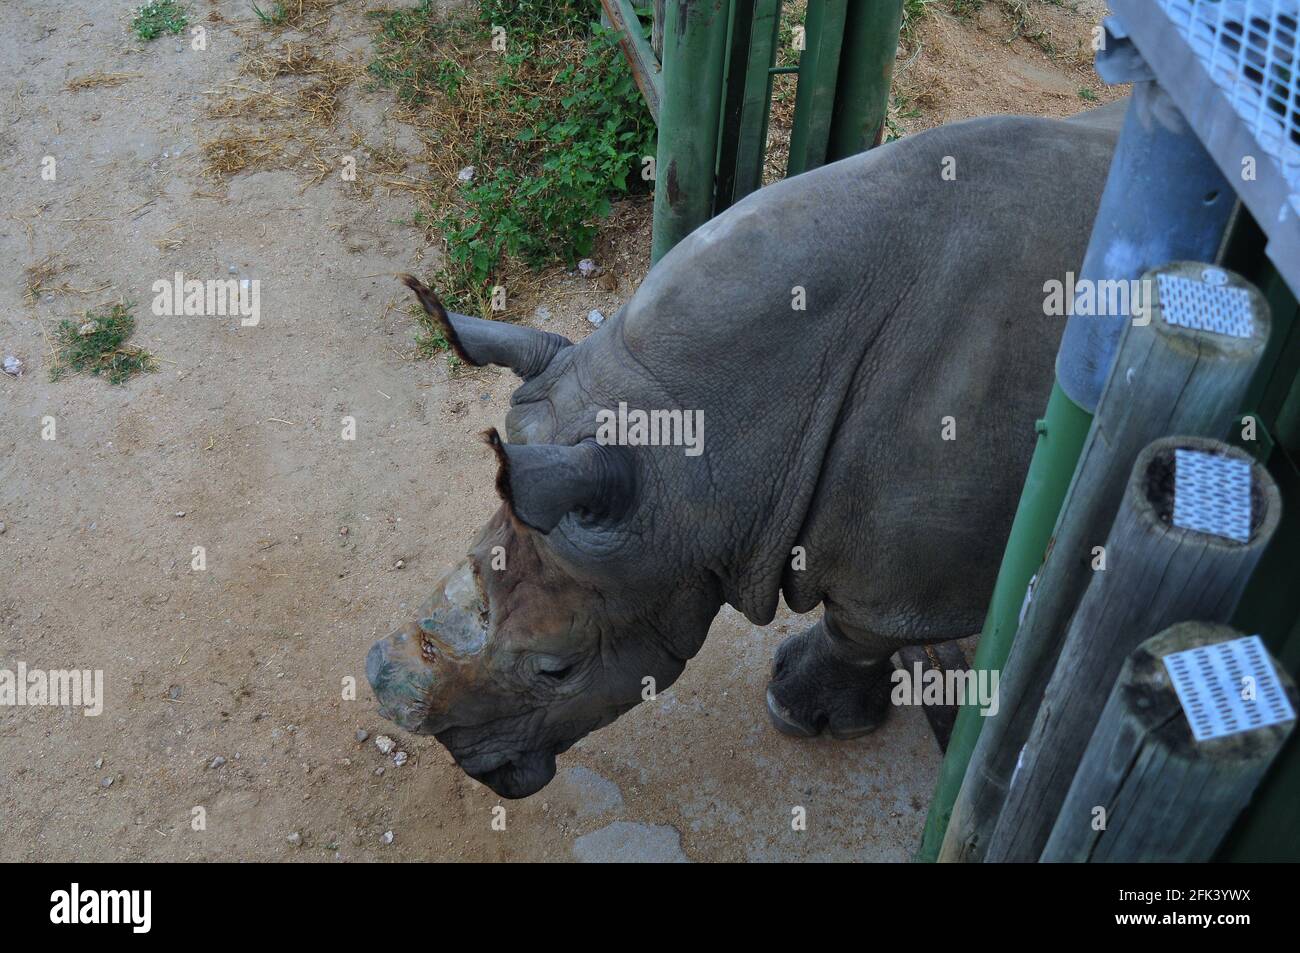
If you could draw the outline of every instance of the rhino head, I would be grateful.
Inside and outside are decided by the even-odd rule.
[[[382,714],[409,732],[435,735],[465,772],[507,798],[525,797],[544,787],[555,774],[557,754],[676,679],[704,639],[722,598],[714,588],[673,577],[672,562],[646,564],[637,512],[647,495],[646,478],[631,448],[598,444],[593,435],[568,434],[562,443],[503,442],[494,430],[485,435],[498,460],[497,489],[504,502],[480,533],[466,559],[442,577],[417,617],[370,648],[365,669]],[[403,276],[464,362],[508,366],[528,383],[547,373],[574,346],[560,335],[448,313],[433,293],[411,276]],[[511,415],[522,431],[537,431],[536,410],[516,394]]]

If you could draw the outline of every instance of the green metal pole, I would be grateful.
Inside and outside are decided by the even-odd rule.
[[[772,70],[778,37],[781,0],[741,0],[734,5],[726,83],[727,94],[724,105],[714,214],[719,213],[761,186],[766,148],[772,84]]]
[[[903,13],[903,0],[862,0],[848,5],[834,107],[826,160],[833,161],[873,148],[882,141],[886,121],[891,83]]]
[[[656,261],[711,216],[730,4],[725,0],[673,0],[666,8],[663,65],[663,98],[659,123],[651,262]]]
[[[822,0],[808,4],[805,26],[805,47],[800,54],[794,119],[791,132],[787,176],[793,176],[825,164],[835,103],[842,44],[847,13],[847,0]]]
[[[1003,670],[1015,636],[1027,584],[1043,561],[1061,508],[1091,424],[1092,415],[1070,399],[1058,385],[1054,385],[1044,418],[1036,423],[1038,438],[972,666],[976,670]],[[916,860],[932,862],[938,857],[954,804],[982,726],[978,706],[962,706],[955,723]]]

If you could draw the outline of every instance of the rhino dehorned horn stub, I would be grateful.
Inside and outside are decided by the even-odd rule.
[[[587,440],[574,446],[539,444],[506,444],[493,427],[482,434],[498,459],[497,490],[502,499],[521,522],[543,533],[549,533],[567,513],[579,510],[598,517],[617,518],[625,513],[634,496],[635,478],[632,462],[625,450]]]
[[[414,292],[424,310],[436,323],[456,355],[465,362],[473,366],[492,364],[509,368],[526,381],[544,371],[556,355],[565,348],[572,346],[572,342],[561,335],[503,322],[486,320],[448,312],[434,292],[411,274],[398,274],[398,278]]]

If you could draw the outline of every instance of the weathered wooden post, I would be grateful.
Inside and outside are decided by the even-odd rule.
[[[1225,435],[1242,407],[1243,398],[1269,338],[1271,323],[1267,304],[1257,290],[1238,275],[1208,265],[1183,262],[1148,271],[1141,280],[1148,307],[1126,325],[1116,359],[1065,498],[1048,553],[1033,582],[1014,645],[1000,679],[1000,710],[985,721],[954,806],[938,858],[943,861],[982,860],[1020,753],[1032,727],[1045,686],[1052,675],[1071,613],[1093,576],[1094,549],[1104,541],[1122,497],[1134,458],[1150,441],[1172,433],[1219,437]],[[1110,288],[1122,290],[1124,284],[1109,283]]]
[[[711,218],[729,14],[728,0],[677,0],[666,5],[664,22],[663,85],[655,175],[652,247],[652,261],[657,261],[685,236]]]
[[[1071,621],[1057,662],[985,854],[988,861],[1030,861],[1039,859],[1112,686],[1128,654],[1144,639],[1177,622],[1192,619],[1220,622],[1228,620],[1280,518],[1280,495],[1270,474],[1246,452],[1206,438],[1172,437],[1156,440],[1139,455],[1104,548],[1092,556],[1096,571]]]
[[[1274,759],[1294,725],[1297,697],[1294,683],[1256,636],[1243,638],[1229,626],[1186,621],[1142,643],[1124,663],[1041,856],[1042,861],[1102,862],[1209,861]]]
[[[1131,100],[1080,272],[1080,284],[1089,287],[1136,280],[1151,269],[1173,260],[1214,261],[1237,198],[1233,189],[1170,96],[1150,79],[1149,70],[1128,44],[1108,35],[1097,55],[1097,70],[1110,83],[1133,83]],[[1056,361],[1056,380],[1042,420],[1036,426],[1038,437],[973,662],[975,668],[1007,670],[1026,590],[1051,548],[1052,537],[1106,381],[1113,367],[1126,316],[1075,313],[1068,320]],[[956,844],[971,847],[956,852],[956,859],[978,859],[981,850],[971,833],[995,816],[1024,736],[973,755],[976,744],[996,720],[981,717],[973,707],[963,705],[937,782],[918,858],[935,860],[944,846],[944,859],[955,859],[951,844],[943,844],[949,830]],[[964,818],[958,818],[954,801],[965,783],[979,784],[979,792],[965,791]],[[1017,707],[1020,699],[1003,684],[1003,695]],[[1006,756],[1009,760],[989,757],[991,750]],[[1017,643],[1017,654],[1034,649]],[[1047,646],[1047,672],[1054,659]],[[950,817],[962,821],[954,832]]]
[[[601,0],[601,20],[603,25],[618,32],[620,46],[640,92],[654,121],[660,123],[661,104],[664,95],[660,51],[655,51],[643,35],[641,25],[632,0]]]

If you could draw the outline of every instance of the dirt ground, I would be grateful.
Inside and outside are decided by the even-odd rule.
[[[0,351],[25,362],[22,377],[0,376],[0,668],[103,669],[106,701],[99,718],[56,707],[0,708],[0,860],[592,860],[632,857],[672,860],[907,859],[917,843],[941,756],[920,710],[900,709],[876,735],[852,743],[791,741],[768,727],[762,693],[775,645],[803,621],[787,613],[762,630],[725,608],[702,652],[675,686],[561,756],[558,780],[538,795],[507,805],[506,831],[493,830],[494,793],[463,776],[435,740],[404,735],[376,716],[362,664],[370,642],[402,623],[495,507],[492,458],[475,435],[502,421],[514,378],[492,370],[450,374],[445,362],[414,359],[415,325],[393,271],[430,272],[438,252],[412,224],[413,197],[370,173],[358,140],[410,155],[406,176],[421,175],[419,133],[394,118],[392,95],[356,79],[342,91],[337,120],[312,131],[312,148],[228,178],[205,175],[204,146],[244,121],[210,115],[260,51],[305,39],[345,64],[367,63],[373,26],[363,12],[403,3],[340,2],[297,31],[267,32],[244,0],[190,0],[208,49],[169,35],[146,45],[126,33],[132,2],[11,0],[0,7],[0,58],[10,86],[0,105],[0,163],[13,187],[3,193]],[[1107,98],[1081,53],[1102,4],[1029,3],[1058,53],[1015,33],[1005,7],[991,4],[972,22],[933,10],[898,63],[903,130],[1000,110],[1065,115]],[[58,321],[118,299],[136,302],[137,342],[159,357],[160,369],[119,386],[85,375],[51,383],[49,337]],[[525,319],[580,339],[591,307],[612,315],[648,267],[648,203],[620,204],[594,257],[618,276],[614,292],[560,272],[535,293],[551,316]],[[193,278],[260,280],[261,324],[245,328],[237,317],[160,317],[150,313],[151,284],[181,271]],[[24,270],[50,257],[62,269],[28,300]],[[358,154],[362,189],[335,173],[343,154]],[[384,733],[409,757],[400,767],[373,744]],[[97,72],[127,76],[79,91],[68,83]],[[792,808],[807,808],[807,831],[791,830]],[[356,419],[356,440],[340,440],[344,416]],[[206,570],[191,570],[193,547],[205,548]],[[44,157],[55,157],[57,179],[41,178]],[[343,698],[346,678],[358,682],[355,701]],[[41,439],[49,417],[57,437]]]

